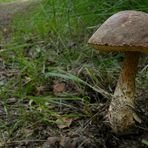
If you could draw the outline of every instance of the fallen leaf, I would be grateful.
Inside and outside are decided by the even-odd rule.
[[[33,134],[33,130],[28,128],[23,128],[22,130],[25,136],[28,137]]]
[[[45,143],[43,144],[42,148],[69,148],[84,147],[91,147],[92,143],[91,139],[88,138],[83,136],[74,137],[70,137],[61,136],[57,137],[49,137]]]
[[[53,90],[54,94],[60,93],[64,91],[65,89],[65,83],[59,82],[56,81],[53,86]]]
[[[60,137],[49,137],[45,143],[43,144],[42,148],[59,148]]]
[[[65,128],[70,127],[71,124],[74,119],[65,117],[63,117],[58,119],[57,118],[56,123],[59,129],[61,129]]]

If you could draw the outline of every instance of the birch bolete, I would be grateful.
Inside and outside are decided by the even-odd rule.
[[[148,53],[148,14],[140,11],[126,10],[128,11],[122,11],[115,14],[106,20],[92,36],[87,43],[94,48],[103,51],[107,51],[124,52],[125,56],[125,57],[123,61],[123,67],[121,73],[120,72],[119,78],[109,109],[108,115],[110,124],[111,124],[112,129],[116,132],[124,132],[129,130],[131,126],[133,126],[138,119],[134,111],[135,106],[134,105],[135,80],[135,77],[137,70],[138,61],[141,53]]]

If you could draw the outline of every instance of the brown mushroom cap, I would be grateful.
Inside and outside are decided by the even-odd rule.
[[[104,22],[100,27],[93,35],[89,40],[88,43],[89,44],[94,48],[99,50],[108,51],[135,51],[148,53],[148,13],[146,13],[139,11],[128,10],[126,11],[122,11],[117,13],[113,15]]]

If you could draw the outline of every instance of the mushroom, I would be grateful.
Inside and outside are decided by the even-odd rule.
[[[123,63],[123,67],[119,77],[115,91],[111,100],[110,107],[109,106],[108,116],[110,124],[114,132],[118,133],[122,133],[130,131],[131,127],[135,125],[135,121],[139,121],[140,123],[140,120],[134,111],[135,109],[134,101],[135,85],[135,77],[137,70],[138,61],[141,54],[142,53],[148,53],[148,14],[144,12],[131,10],[126,10],[128,11],[122,11],[115,14],[106,20],[92,36],[89,40],[88,43],[90,46],[96,49],[103,51],[113,51],[124,52],[125,56]]]

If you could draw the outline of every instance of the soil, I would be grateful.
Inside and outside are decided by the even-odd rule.
[[[29,6],[31,1],[27,0],[20,0],[18,1],[6,3],[0,3],[0,26],[2,27],[6,25],[9,25],[10,21],[13,17],[13,15],[17,13],[21,13]]]
[[[41,0],[16,0],[13,2],[6,2],[0,3],[0,31],[3,36],[4,39],[6,39],[2,42],[7,43],[8,43],[10,38],[11,38],[10,36],[12,31],[11,28],[11,24],[13,21],[14,17],[19,16],[19,17],[24,15],[30,11],[35,7],[37,6],[40,1]],[[2,45],[3,43],[1,42],[2,47],[4,45]]]
[[[108,107],[110,102],[106,100],[99,103],[93,102],[89,107],[89,111],[94,115],[90,118],[85,117],[77,119],[68,120],[64,119],[69,124],[65,127],[51,125],[51,127],[49,126],[38,125],[38,131],[36,131],[37,134],[42,136],[42,140],[25,140],[19,141],[15,138],[13,142],[9,142],[3,147],[12,148],[43,148],[146,148],[147,146],[141,142],[143,139],[148,141],[148,90],[143,91],[142,89],[141,94],[139,91],[136,97],[137,102],[136,104],[138,113],[143,122],[139,126],[138,122],[133,132],[127,135],[118,135],[112,132],[109,124],[108,124],[106,116],[108,111]],[[14,14],[19,13],[23,13],[21,12],[27,9],[31,2],[25,1],[18,1],[4,4],[0,4],[0,27],[3,31],[6,26],[9,26],[10,22],[13,18]],[[75,110],[68,109],[64,107],[62,109],[63,112],[68,114],[70,112],[77,113],[84,112],[81,108],[82,105],[81,102],[74,102]],[[61,91],[65,88],[65,84],[61,83],[61,84],[56,83],[54,86],[54,93]],[[17,104],[17,101],[12,98],[8,102],[9,104],[17,106],[18,105],[24,105],[25,108],[25,103]],[[1,109],[0,111],[0,118],[3,113]],[[4,65],[0,65],[2,70],[6,70],[2,66]],[[9,75],[9,70],[4,72]],[[17,71],[14,70],[14,76]],[[2,105],[0,101],[0,108]],[[26,131],[26,133],[28,132],[30,131]],[[12,70],[11,73],[12,75]],[[32,129],[27,129],[30,130]]]

